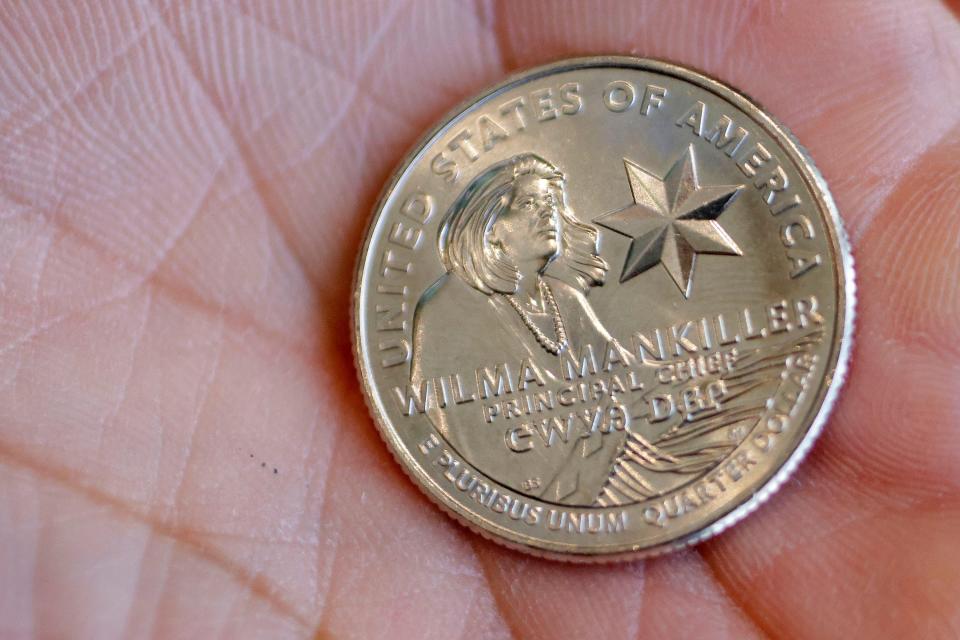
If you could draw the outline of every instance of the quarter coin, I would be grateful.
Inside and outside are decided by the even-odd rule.
[[[570,559],[614,559],[659,553],[698,542],[737,522],[770,496],[798,464],[823,426],[843,380],[849,356],[854,306],[853,265],[835,204],[810,158],[785,128],[745,95],[701,73],[665,62],[624,57],[594,57],[563,61],[516,75],[457,108],[419,142],[387,184],[369,226],[358,263],[354,291],[354,344],[359,376],[375,422],[397,461],[424,492],[463,524],[507,546],[546,556]]]

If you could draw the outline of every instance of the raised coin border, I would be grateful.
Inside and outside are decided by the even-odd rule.
[[[592,562],[610,562],[650,557],[697,544],[729,528],[754,511],[781,487],[808,453],[830,415],[848,372],[854,332],[856,289],[853,255],[837,207],[823,177],[806,151],[787,128],[772,117],[755,101],[743,93],[698,71],[663,60],[611,55],[570,58],[518,72],[462,102],[446,113],[403,157],[380,193],[364,232],[364,239],[355,264],[351,310],[351,334],[355,364],[365,401],[379,433],[401,468],[428,497],[457,522],[488,539],[510,548],[542,557],[567,561]],[[835,257],[834,276],[838,291],[837,326],[843,329],[835,332],[830,351],[830,362],[811,408],[817,407],[815,416],[800,441],[780,466],[754,492],[744,492],[725,514],[695,531],[668,541],[646,547],[640,544],[587,548],[569,544],[547,542],[497,525],[465,508],[421,469],[381,410],[375,398],[361,343],[360,308],[363,286],[363,268],[374,230],[383,214],[386,202],[406,171],[455,118],[474,104],[528,81],[555,73],[600,67],[621,68],[657,73],[691,83],[733,104],[744,112],[782,147],[805,181],[823,214]]]

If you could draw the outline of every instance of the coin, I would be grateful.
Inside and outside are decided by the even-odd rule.
[[[595,57],[564,61],[518,74],[457,108],[406,157],[379,199],[362,248],[354,288],[354,346],[361,382],[377,427],[399,463],[424,492],[460,522],[497,541],[538,555],[570,559],[616,559],[664,552],[703,540],[741,519],[771,495],[799,463],[822,428],[844,378],[850,349],[854,303],[853,266],[839,216],[822,176],[789,132],[746,96],[704,74],[665,62],[622,57]]]

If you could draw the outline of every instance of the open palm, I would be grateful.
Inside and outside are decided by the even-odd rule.
[[[110,2],[6,2],[0,15],[0,638],[224,637],[495,638],[629,637],[650,638],[942,638],[960,635],[960,248],[960,29],[954,6],[935,1],[543,3],[513,2]],[[692,550],[647,562],[577,567],[529,558],[480,540],[437,512],[391,461],[364,408],[351,361],[349,313],[353,263],[376,193],[407,148],[443,111],[511,71],[566,56],[626,52],[697,66],[750,94],[786,123],[807,146],[832,188],[855,248],[860,302],[853,370],[837,411],[807,462],[773,501],[734,529]]]

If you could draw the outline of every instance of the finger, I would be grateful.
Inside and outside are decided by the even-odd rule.
[[[857,337],[855,362],[843,402],[806,467],[776,501],[747,523],[706,547],[708,558],[731,588],[772,628],[791,629],[796,636],[953,637],[957,632],[957,605],[960,589],[960,559],[953,543],[960,530],[960,439],[953,425],[960,423],[960,406],[954,389],[960,370],[955,338],[960,327],[957,288],[960,271],[956,248],[960,233],[957,185],[960,175],[955,158],[960,151],[959,130],[921,156],[860,241],[860,316],[865,319]],[[780,594],[775,599],[760,594]]]

